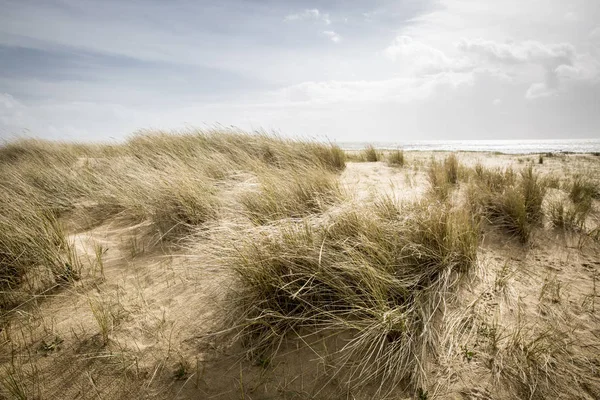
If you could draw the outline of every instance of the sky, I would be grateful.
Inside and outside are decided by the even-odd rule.
[[[231,0],[210,1],[175,0],[0,0],[0,140],[24,136],[66,140],[93,141],[120,140],[141,129],[175,129],[225,127],[278,132],[283,135],[339,141],[398,141],[419,140],[600,138],[600,0],[373,0],[369,1]]]

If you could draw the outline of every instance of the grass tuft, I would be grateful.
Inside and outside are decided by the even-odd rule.
[[[371,145],[368,145],[362,152],[363,158],[368,162],[378,162],[380,159],[380,155],[378,151]]]
[[[546,187],[544,183],[533,170],[531,166],[526,167],[517,177],[511,170],[501,171],[492,171],[479,166],[476,170],[476,178],[475,183],[468,191],[470,204],[474,207],[475,214],[487,219],[490,223],[515,236],[523,243],[527,243],[531,235],[533,226],[541,221],[543,215],[542,204],[546,191]]]
[[[337,350],[338,373],[353,387],[362,387],[378,379],[382,387],[394,387],[404,379],[411,379],[417,386],[421,381],[417,366],[420,352],[432,338],[432,332],[424,329],[426,322],[436,311],[436,306],[474,266],[479,238],[477,229],[468,214],[442,206],[423,203],[408,207],[401,213],[372,213],[367,210],[355,210],[344,212],[323,225],[313,226],[306,221],[281,225],[269,234],[250,235],[246,231],[241,244],[215,249],[228,255],[225,260],[233,269],[239,280],[240,289],[236,291],[236,298],[231,304],[229,326],[235,326],[235,339],[245,344],[248,355],[254,358],[274,358],[284,339],[298,334],[307,341],[315,331],[348,332],[353,338],[342,348]]]
[[[258,224],[264,224],[274,220],[285,218],[299,218],[314,213],[319,213],[323,211],[330,205],[341,199],[343,195],[335,175],[325,170],[318,168],[289,171],[277,171],[265,170],[259,173],[259,179],[260,185],[258,190],[244,192],[240,198],[240,202],[248,212],[251,220]]]
[[[428,174],[429,190],[432,195],[440,200],[444,201],[448,199],[451,191],[459,181],[459,164],[456,155],[452,153],[441,162],[432,159],[427,172]]]
[[[390,166],[396,166],[400,167],[404,166],[405,162],[404,152],[402,150],[398,149],[393,151],[392,151],[388,154],[387,159],[387,164]]]

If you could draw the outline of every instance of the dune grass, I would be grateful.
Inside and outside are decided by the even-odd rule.
[[[334,174],[321,168],[305,168],[292,170],[278,171],[265,170],[259,173],[259,185],[258,190],[243,193],[239,202],[244,206],[251,220],[258,224],[262,224],[275,220],[285,218],[299,218],[310,214],[324,211],[326,207],[340,200],[343,196],[341,189]]]
[[[361,154],[363,159],[368,162],[379,162],[381,157],[379,152],[372,145],[368,145],[362,150],[362,154]]]
[[[291,335],[310,337],[315,332],[347,332],[353,338],[336,353],[337,372],[351,387],[360,388],[375,381],[379,382],[380,390],[391,390],[403,380],[410,379],[416,388],[422,381],[417,362],[421,351],[436,338],[431,326],[425,327],[436,312],[437,306],[474,267],[478,242],[478,231],[467,213],[449,208],[420,203],[393,213],[364,209],[343,212],[324,224],[313,225],[307,220],[280,225],[268,235],[244,233],[241,243],[215,249],[235,271],[240,287],[228,313],[232,317],[225,325],[236,327],[235,338],[245,344],[250,358],[271,358],[275,356],[283,341]]]
[[[262,194],[268,193],[271,197],[247,197],[247,206],[254,209],[254,216],[265,212],[266,218],[305,215],[331,203],[340,194],[334,175],[345,168],[345,153],[335,145],[286,139],[262,133],[252,134],[231,130],[172,133],[144,131],[137,133],[125,143],[117,145],[90,145],[30,140],[19,140],[5,144],[0,149],[0,282],[3,292],[13,289],[31,268],[42,265],[54,271],[57,277],[66,275],[64,270],[72,267],[65,259],[74,258],[61,223],[98,224],[110,219],[131,223],[144,223],[155,242],[181,238],[195,228],[218,218],[221,204],[220,190],[225,182],[235,181],[237,175],[245,172],[258,174],[262,182]]]
[[[459,170],[460,166],[456,154],[452,153],[440,161],[433,159],[431,160],[428,167],[427,172],[429,187],[429,193],[440,200],[444,201],[448,199],[452,189],[455,188],[459,181]]]
[[[545,182],[534,172],[532,167],[528,166],[517,175],[511,170],[489,170],[479,166],[476,169],[475,180],[469,189],[469,202],[474,208],[474,213],[485,219],[494,226],[498,227],[508,233],[515,236],[523,243],[528,243],[534,226],[541,221],[543,215],[542,204],[546,190]]]
[[[388,165],[391,166],[402,167],[405,163],[405,159],[403,150],[398,149],[388,153],[387,156],[386,160]]]

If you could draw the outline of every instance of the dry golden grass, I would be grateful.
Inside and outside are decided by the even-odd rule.
[[[175,134],[160,132],[141,132],[122,145],[91,145],[58,143],[35,140],[23,140],[10,143],[0,148],[0,184],[3,190],[0,196],[0,284],[8,295],[29,267],[43,265],[61,276],[64,268],[70,268],[66,262],[68,242],[60,221],[75,212],[83,221],[93,221],[94,225],[111,218],[130,223],[149,223],[148,232],[159,241],[181,237],[193,228],[218,218],[220,182],[241,171],[255,172],[264,183],[262,190],[279,197],[268,199],[260,197],[254,213],[284,216],[304,215],[334,201],[339,192],[332,174],[344,168],[344,153],[337,146],[289,140],[263,134],[253,135],[232,131],[200,131]]]
[[[403,150],[398,149],[390,152],[387,155],[386,160],[389,166],[396,166],[400,167],[404,166],[405,162],[404,154]]]
[[[487,170],[479,166],[476,168],[475,181],[469,189],[469,201],[474,208],[474,212],[494,225],[515,236],[523,243],[528,243],[534,225],[540,222],[543,216],[542,205],[546,190],[545,182],[534,172],[531,166],[527,167],[517,175],[512,170],[500,171]]]
[[[267,235],[244,232],[230,244],[214,248],[216,253],[225,255],[225,262],[233,267],[241,286],[229,308],[226,333],[231,334],[231,326],[235,327],[235,339],[246,343],[248,355],[256,360],[274,358],[283,340],[292,334],[310,337],[317,332],[348,332],[353,339],[335,355],[338,372],[352,388],[358,389],[377,381],[379,395],[386,394],[407,378],[417,386],[424,380],[418,369],[418,356],[434,338],[434,332],[426,328],[428,319],[434,316],[438,303],[444,302],[464,276],[469,274],[475,262],[478,243],[478,231],[469,216],[446,205],[431,207],[425,202],[391,213],[388,209],[381,212],[359,209],[341,213],[321,224],[314,225],[308,220],[281,225]]]

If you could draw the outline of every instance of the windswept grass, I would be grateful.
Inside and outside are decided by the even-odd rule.
[[[378,162],[380,159],[380,155],[378,151],[372,145],[368,145],[362,152],[362,157],[368,162]]]
[[[255,215],[264,213],[266,219],[299,216],[322,209],[340,195],[334,174],[345,168],[345,153],[336,145],[286,139],[262,133],[248,134],[233,129],[176,133],[141,131],[124,143],[117,145],[89,145],[30,140],[19,140],[0,147],[0,282],[2,293],[10,293],[33,267],[43,266],[53,271],[56,277],[76,276],[68,270],[75,268],[77,258],[68,242],[60,221],[66,221],[83,229],[110,219],[143,224],[158,241],[176,239],[218,217],[222,201],[220,192],[225,182],[233,182],[242,173],[253,173],[260,176],[262,197],[247,197],[246,202]]]
[[[573,203],[580,205],[586,205],[591,204],[593,199],[600,199],[600,189],[590,178],[580,175],[579,175],[574,178],[569,191],[569,196]]]
[[[474,267],[478,242],[477,229],[466,213],[452,210],[447,206],[430,207],[424,202],[395,213],[373,213],[368,210],[355,210],[344,212],[323,225],[314,226],[306,222],[284,224],[268,235],[243,235],[242,243],[214,249],[220,254],[227,254],[226,261],[236,273],[240,287],[231,305],[229,325],[235,327],[235,340],[242,340],[250,357],[269,358],[276,354],[284,339],[297,334],[308,340],[314,332],[349,333],[352,339],[336,353],[338,372],[351,387],[359,388],[378,380],[380,393],[392,389],[404,379],[410,379],[417,388],[423,381],[418,366],[421,353],[435,338],[434,328],[429,325],[438,305]]]
[[[540,222],[543,216],[542,204],[546,189],[544,183],[534,171],[530,165],[524,169],[517,177],[512,170],[487,170],[481,167],[476,167],[476,178],[474,183],[469,189],[469,200],[476,214],[488,220],[488,222],[517,237],[523,244],[528,242],[534,225]]]
[[[0,196],[0,308],[5,308],[19,299],[13,298],[13,292],[18,286],[21,278],[31,268],[42,268],[50,272],[58,281],[76,279],[77,267],[72,250],[63,229],[55,216],[32,198],[21,197],[17,194],[11,192],[9,188],[5,188]]]
[[[387,156],[387,164],[390,166],[396,166],[400,167],[404,166],[405,162],[404,152],[402,150],[398,149],[397,150],[391,151]]]
[[[447,199],[452,189],[459,182],[459,163],[456,155],[452,153],[441,162],[434,159],[431,160],[427,173],[429,185],[429,192],[437,198],[443,201]]]
[[[263,224],[277,219],[288,218],[298,218],[314,213],[322,212],[328,206],[339,200],[343,196],[335,175],[323,169],[311,168],[291,171],[276,171],[266,170],[259,173],[259,185],[258,190],[245,192],[241,195],[240,201],[247,211],[251,219],[258,224]]]

